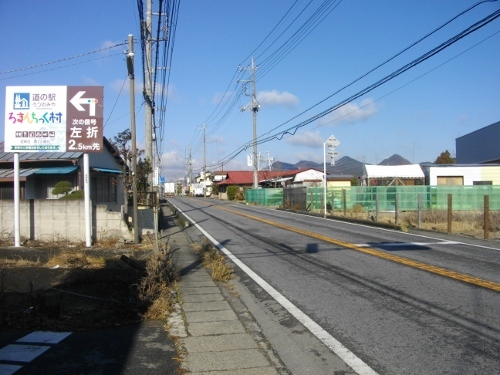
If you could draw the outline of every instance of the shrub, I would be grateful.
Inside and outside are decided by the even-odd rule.
[[[65,195],[58,199],[73,200],[77,200],[84,199],[84,191],[82,190],[77,190],[72,192],[69,194]]]
[[[227,195],[229,200],[234,200],[237,192],[239,191],[239,187],[238,186],[230,185],[232,186],[228,186],[227,191]]]
[[[365,208],[361,205],[360,204],[357,204],[353,205],[353,206],[350,211],[353,213],[363,213],[365,212]]]
[[[245,200],[245,195],[244,190],[243,192],[240,188],[236,193],[234,197],[234,199],[238,201]]]
[[[71,182],[67,181],[59,181],[61,182],[56,183],[55,187],[52,191],[52,194],[55,195],[67,194],[72,190],[72,186]]]

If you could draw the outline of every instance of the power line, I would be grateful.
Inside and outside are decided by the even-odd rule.
[[[22,68],[14,69],[1,72],[0,73],[1,74],[13,73],[15,72],[27,70],[37,68],[44,66],[60,63],[61,62],[70,60],[86,56],[92,54],[98,53],[103,51],[112,49],[127,44],[124,42],[122,43],[121,43],[110,46],[96,50],[65,58],[63,58],[49,62],[43,63]]]
[[[338,109],[348,103],[362,96],[393,79],[430,58],[462,39],[466,36],[478,30],[500,17],[500,10],[497,10],[488,16],[470,26],[458,34],[437,46],[421,56],[397,70],[365,88],[357,93],[329,108],[315,115],[304,121],[285,130],[264,138],[260,137],[256,144],[262,144],[270,141],[274,139],[281,140],[286,134],[294,135],[299,129],[324,116]],[[249,142],[234,151],[220,163],[226,164],[240,154],[252,146],[252,142]],[[273,129],[274,130],[291,121],[290,120]],[[211,167],[216,167],[221,164],[210,166]]]

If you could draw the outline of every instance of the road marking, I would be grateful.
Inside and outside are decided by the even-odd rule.
[[[292,227],[276,222],[240,212],[223,207],[216,207],[222,210],[251,219],[300,234],[354,250],[411,267],[460,281],[478,286],[495,291],[500,292],[500,284],[490,281],[435,266],[388,253],[368,247],[363,247],[326,236],[298,228]]]
[[[48,350],[54,345],[58,343],[70,335],[72,332],[61,332],[35,331],[18,340],[13,344],[8,345],[0,349],[0,361],[5,361],[23,363],[27,363],[31,361]],[[0,375],[9,375],[13,374],[23,366],[10,364],[0,364]]]
[[[500,251],[500,249],[496,247],[481,245],[473,243],[466,242],[460,241],[453,241],[457,243],[455,244],[463,245],[491,250],[496,251]],[[409,236],[413,236],[435,240],[447,242],[441,238],[435,236],[425,235],[420,233],[410,232],[402,232]],[[357,226],[365,227],[366,228],[373,229],[375,228],[371,225],[364,224],[351,222],[342,220],[342,223],[346,225]],[[322,220],[327,220],[334,221],[337,219],[311,216],[311,218]],[[290,211],[283,211],[290,215],[304,216],[304,214],[294,212]],[[375,227],[379,231],[387,231],[389,232],[395,229],[389,229],[381,227]],[[442,233],[443,235],[446,233]]]
[[[302,324],[315,336],[322,342],[359,375],[378,375],[375,371],[320,326],[304,313],[297,307],[241,261],[200,226],[180,209],[171,203],[188,220],[220,250],[233,262],[262,288],[268,293],[282,306]]]
[[[425,247],[438,244],[439,245],[447,245],[462,244],[461,242],[453,241],[444,241],[440,242],[382,242],[374,244],[355,244],[355,246],[364,247],[373,247],[371,246],[378,247]]]

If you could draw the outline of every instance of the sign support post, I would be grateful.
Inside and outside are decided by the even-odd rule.
[[[20,182],[19,153],[15,152],[14,155],[14,223],[14,231],[15,247],[20,247]]]
[[[90,181],[89,154],[85,152],[83,156],[84,166],[84,195],[85,217],[86,239],[86,247],[92,247],[91,234],[91,223],[90,216],[91,218],[90,195]]]

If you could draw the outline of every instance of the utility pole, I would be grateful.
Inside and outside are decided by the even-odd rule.
[[[257,67],[255,66],[253,57],[252,56],[251,64],[251,68],[240,68],[240,70],[251,70],[251,80],[240,80],[245,83],[251,82],[252,86],[251,102],[248,107],[243,107],[239,110],[244,111],[250,109],[253,114],[253,178],[253,188],[256,189],[258,188],[258,165],[257,138],[257,113],[260,107],[260,106],[256,98],[255,73]],[[246,85],[245,87],[245,95],[246,93]]]
[[[129,49],[126,53],[128,75],[130,83],[130,103],[131,125],[131,136],[132,150],[131,154],[132,160],[132,180],[133,202],[133,218],[134,240],[135,245],[139,243],[138,218],[137,186],[136,164],[137,162],[136,133],[135,104],[135,88],[134,65],[133,35],[128,35],[128,41]],[[124,203],[128,205],[128,201]]]
[[[152,119],[154,114],[154,102],[152,92],[152,28],[152,0],[147,0],[146,15],[146,21],[144,26],[145,36],[145,57],[144,55],[145,64],[144,68],[145,72],[144,92],[145,96],[145,157],[150,161],[152,169],[154,170],[153,147]],[[148,181],[151,186],[153,186],[152,177],[153,179],[153,174],[148,175]]]
[[[203,172],[203,182],[205,182],[206,174],[206,125],[204,124],[202,128],[203,128],[203,137],[204,151],[204,155]]]
[[[201,175],[201,181],[203,185],[203,192],[205,196],[205,189],[206,169],[206,134],[205,129],[206,131],[206,125],[204,124],[199,128],[203,129],[203,165]]]
[[[267,159],[265,159],[262,155],[262,153],[259,153],[259,161],[266,162],[267,166],[266,169],[270,171],[272,170],[272,164],[275,160],[275,158],[270,157],[270,154],[268,150],[267,153]],[[260,167],[259,168],[260,170]]]

